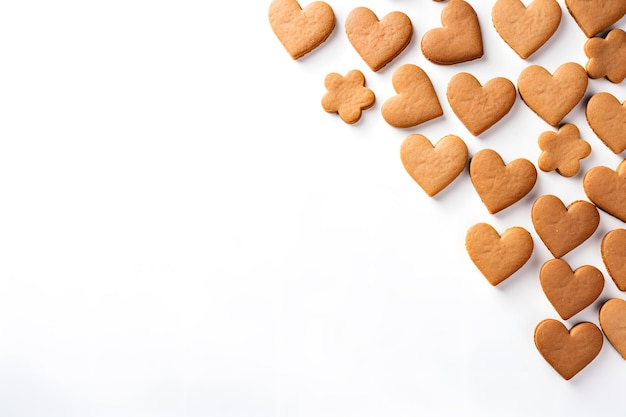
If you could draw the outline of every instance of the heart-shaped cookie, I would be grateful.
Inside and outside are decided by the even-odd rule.
[[[516,98],[516,90],[514,84],[506,78],[499,77],[490,80],[484,86],[471,74],[464,72],[454,75],[448,84],[446,95],[453,111],[473,135],[478,136],[503,118],[511,110]]]
[[[437,142],[435,146],[424,136],[419,134],[408,135],[401,146],[401,160],[408,173],[427,194],[432,197],[449,185],[464,169],[468,158],[468,150],[466,145],[458,136],[452,135],[445,136]]]
[[[558,28],[561,18],[561,9],[556,0],[535,0],[527,7],[519,0],[497,0],[492,9],[492,22],[497,32],[503,39],[522,59],[526,59],[546,43]]]
[[[351,11],[345,21],[345,31],[350,42],[369,67],[375,72],[382,68],[402,52],[410,43],[413,31],[412,23],[407,15],[401,12],[394,12],[390,13],[380,20],[369,8],[359,7]]]
[[[506,165],[498,153],[490,149],[483,149],[475,154],[470,163],[470,178],[478,194],[490,213],[494,214],[514,204],[530,192],[536,183],[537,175],[536,167],[529,161],[522,158],[517,159]]]
[[[583,322],[572,327],[570,331],[559,321],[552,319],[546,319],[538,324],[534,333],[534,339],[537,349],[544,358],[564,379],[569,380],[589,364],[600,353],[603,343],[602,331],[593,323]]]
[[[592,203],[601,209],[625,222],[626,222],[626,159],[621,162],[616,171],[604,166],[597,166],[590,169],[585,175],[583,179],[583,187],[586,194]]]
[[[587,37],[592,37],[606,29],[623,17],[626,12],[626,2],[623,0],[565,0],[565,3],[570,13]]]
[[[398,94],[388,99],[383,105],[381,109],[382,116],[390,125],[400,128],[405,128],[414,126],[443,115],[443,111],[433,86],[427,74],[418,66],[411,64],[404,64],[394,71],[392,79],[392,83],[395,90]]]
[[[626,301],[621,299],[613,298],[606,301],[602,306],[599,313],[599,319],[600,325],[604,333],[611,344],[620,354],[626,360]]]
[[[604,237],[601,244],[601,253],[603,262],[609,274],[620,291],[626,291],[626,229],[616,229],[607,233]]]
[[[600,295],[604,287],[604,278],[602,272],[593,266],[587,265],[582,266],[573,271],[569,265],[564,260],[558,259],[553,259],[545,262],[540,271],[540,282],[543,290],[546,296],[557,312],[562,319],[566,320],[572,317],[595,301]]]
[[[617,98],[611,94],[606,92],[601,92],[593,95],[587,104],[586,111],[586,117],[589,124],[594,132],[611,151],[617,154],[622,153],[626,148],[626,101],[620,104]]]
[[[518,270],[530,259],[533,249],[533,241],[529,232],[520,227],[512,227],[508,229],[500,236],[493,227],[485,223],[480,223],[471,227],[466,234],[466,249],[472,261],[493,287],[497,285],[509,277]]]
[[[441,22],[443,27],[432,29],[424,34],[421,41],[421,48],[424,55],[429,61],[437,64],[448,65],[477,59],[483,56],[483,45],[481,31],[477,15],[471,5],[462,0],[451,0],[443,9],[441,15]]]
[[[590,78],[595,79],[605,77],[613,83],[621,83],[626,77],[626,32],[621,29],[612,29],[604,39],[597,37],[589,39],[584,46],[584,51],[589,60],[587,61],[586,68]]]
[[[518,79],[518,90],[523,100],[534,112],[551,125],[555,126],[578,104],[585,94],[588,83],[588,76],[584,68],[579,64],[571,62],[560,65],[552,76],[545,68],[538,65],[529,66],[522,71]]]
[[[532,221],[536,232],[555,258],[560,258],[578,246],[592,235],[598,227],[600,219],[598,211],[594,205],[586,201],[579,200],[572,203],[566,208],[562,201],[556,196],[547,194],[540,197],[534,202],[531,212]]]
[[[271,27],[277,37],[294,60],[298,59],[314,49],[324,42],[333,31],[335,24],[335,16],[333,10],[327,3],[320,1],[312,2],[303,9],[296,0],[273,0],[269,7],[268,15]]]

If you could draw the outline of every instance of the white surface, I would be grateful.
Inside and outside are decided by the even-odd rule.
[[[436,198],[428,198],[406,173],[399,159],[400,142],[410,133],[422,133],[434,141],[448,133],[464,138],[472,154],[485,147],[496,149],[506,161],[523,156],[536,163],[538,134],[552,129],[518,99],[510,115],[477,139],[455,117],[445,98],[446,82],[459,71],[470,71],[483,82],[498,75],[515,81],[523,67],[537,63],[552,71],[566,60],[585,64],[584,36],[560,1],[564,14],[556,36],[526,62],[520,59],[493,30],[490,18],[491,2],[472,0],[482,27],[486,55],[478,61],[447,67],[429,64],[419,50],[419,38],[437,25],[443,4],[430,1],[331,0],[338,24],[329,41],[300,61],[292,61],[272,32],[266,16],[269,0],[236,2],[119,0],[95,2],[63,1],[2,2],[0,11],[0,416],[17,416],[325,416],[622,416],[626,363],[606,341],[600,355],[571,381],[565,381],[543,360],[533,345],[533,331],[540,319],[559,318],[539,288],[538,269],[551,256],[532,228],[529,209],[535,197],[552,192],[568,203],[584,197],[580,174],[570,179],[542,171],[532,195],[496,216],[489,215],[472,187],[467,171]],[[502,230],[517,224],[532,232],[536,248],[530,262],[517,274],[493,289],[470,262],[464,248],[465,230],[483,220]],[[413,21],[415,32],[411,45],[379,74],[370,71],[348,42],[342,27],[348,12],[356,6],[368,6],[381,17],[392,10],[403,10]],[[393,128],[380,117],[381,104],[392,95],[392,71],[405,62],[419,65],[431,76],[446,116],[407,131]],[[354,68],[362,70],[378,102],[352,127],[320,109],[325,74],[345,73]],[[624,224],[602,212],[600,228],[589,241],[564,257],[573,267],[591,263],[605,272],[598,249],[603,234]],[[564,121],[575,123],[594,150],[582,170],[601,164],[614,168],[622,158],[611,153],[587,127],[582,103]],[[610,91],[625,101],[625,86],[592,79],[587,93]],[[567,322],[596,321],[600,301]],[[607,275],[603,299],[622,295]]]

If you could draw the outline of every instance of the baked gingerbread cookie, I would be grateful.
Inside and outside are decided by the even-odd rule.
[[[601,253],[602,259],[608,273],[620,291],[626,291],[626,229],[619,228],[609,231],[603,238],[601,245]]]
[[[625,222],[626,222],[626,159],[619,164],[616,171],[604,166],[597,166],[590,169],[585,175],[583,179],[583,188],[588,198],[599,208]]]
[[[589,100],[586,107],[586,118],[590,127],[594,132],[610,150],[616,154],[619,154],[626,150],[626,100],[622,103],[614,96],[607,92],[600,92],[592,96]]]
[[[361,117],[362,111],[373,106],[375,102],[375,95],[369,88],[365,87],[365,76],[358,70],[352,70],[344,76],[337,73],[331,73],[326,76],[325,81],[327,92],[322,99],[322,106],[325,111],[332,113],[338,113],[341,119],[348,124],[356,123]]]
[[[559,128],[557,132],[548,131],[541,134],[538,140],[538,144],[542,152],[541,153],[538,160],[538,167],[544,172],[555,171],[565,177],[571,177],[577,174],[580,168],[580,160],[589,156],[591,152],[591,147],[588,142],[581,139],[579,130],[574,124],[565,124]]]
[[[595,37],[590,39],[585,43],[584,50],[585,54],[589,58],[586,65],[586,69],[590,78],[595,79],[605,77],[613,83],[621,83],[626,77],[626,32],[621,29],[612,29],[605,38]]]
[[[599,316],[600,325],[604,333],[611,344],[625,360],[626,358],[626,326],[623,324],[626,323],[626,301],[618,298],[612,298],[605,302],[600,309]]]
[[[579,26],[588,38],[594,36],[608,28],[623,17],[626,13],[626,2],[623,0],[565,0],[566,7]]]

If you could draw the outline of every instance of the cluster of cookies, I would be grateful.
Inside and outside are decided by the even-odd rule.
[[[591,154],[591,146],[581,138],[578,128],[571,124],[558,125],[583,100],[590,79],[606,77],[612,83],[621,83],[626,77],[626,31],[612,29],[603,37],[595,36],[609,28],[626,14],[626,0],[564,0],[569,12],[588,39],[584,46],[588,61],[585,67],[573,62],[563,64],[552,72],[536,64],[522,70],[516,85],[505,78],[494,78],[482,84],[472,74],[461,72],[452,77],[447,86],[446,97],[454,113],[473,135],[478,136],[493,126],[507,115],[519,94],[525,104],[557,131],[543,132],[537,141],[541,151],[537,165],[543,171],[555,171],[565,177],[573,177],[580,169],[580,161]],[[600,221],[599,208],[626,223],[626,163],[625,159],[615,170],[602,166],[593,167],[584,176],[582,188],[590,201],[576,201],[566,206],[558,197],[548,194],[537,198],[531,210],[532,223],[538,236],[554,257],[541,267],[539,277],[545,295],[563,320],[569,319],[593,303],[604,289],[604,276],[599,269],[587,264],[574,270],[561,258],[584,242],[597,230]],[[423,135],[411,134],[403,141],[400,152],[401,160],[408,173],[431,198],[452,183],[465,169],[469,160],[469,176],[476,191],[489,213],[495,214],[511,206],[530,193],[538,179],[534,163],[522,158],[505,163],[498,153],[490,149],[479,150],[471,158],[464,140],[454,135],[445,136],[435,144]],[[626,301],[614,298],[606,301],[600,309],[599,320],[601,328],[590,322],[579,323],[568,330],[561,322],[551,319],[542,321],[535,329],[535,346],[550,365],[565,379],[570,379],[594,359],[600,351],[605,337],[626,360]],[[498,34],[523,60],[533,54],[556,32],[561,20],[561,8],[556,0],[535,0],[526,7],[520,0],[496,0],[492,10],[492,22]],[[395,59],[411,41],[413,30],[410,18],[402,12],[393,12],[380,19],[370,9],[359,7],[350,12],[345,21],[345,32],[350,42],[371,70],[376,72]],[[478,17],[470,4],[463,0],[449,0],[441,11],[441,26],[426,32],[419,41],[422,52],[429,61],[439,65],[451,65],[483,57],[483,41]],[[497,285],[518,271],[531,257],[534,245],[531,234],[521,227],[512,227],[500,234],[488,223],[478,223],[466,234],[466,249],[472,261],[491,284]],[[302,9],[297,0],[272,0],[268,18],[275,34],[292,57],[298,59],[322,44],[335,28],[335,13],[326,2],[316,1]],[[443,110],[429,77],[418,65],[406,64],[397,68],[392,75],[392,85],[397,94],[384,102],[381,108],[382,119],[395,128],[409,128],[442,116]],[[344,75],[333,73],[326,75],[322,108],[336,114],[346,123],[356,123],[365,111],[374,105],[377,96],[367,86],[362,71],[353,70]],[[586,105],[586,118],[591,129],[612,152],[619,154],[626,150],[626,105],[606,91],[592,96]],[[610,276],[621,291],[626,291],[626,229],[615,229],[606,234],[601,245],[602,258]]]

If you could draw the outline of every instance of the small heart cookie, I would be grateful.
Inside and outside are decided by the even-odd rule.
[[[472,261],[493,287],[497,285],[509,277],[518,270],[530,259],[533,249],[533,241],[529,232],[520,227],[513,227],[508,229],[500,236],[493,227],[485,223],[479,223],[469,229],[466,236],[466,249]]]
[[[538,65],[529,66],[522,71],[518,80],[518,90],[524,102],[537,114],[552,126],[556,126],[582,99],[586,91],[588,83],[588,77],[584,68],[576,63],[571,62],[561,65],[552,75],[544,68]]]
[[[357,70],[351,70],[345,77],[335,73],[328,74],[325,79],[325,85],[328,92],[323,96],[322,105],[325,111],[332,113],[338,113],[342,120],[349,124],[355,123],[361,118],[362,110],[372,107],[375,101],[375,95],[369,88],[365,87],[365,79],[362,73]]]
[[[599,319],[600,325],[604,333],[611,344],[620,354],[626,360],[626,326],[624,325],[626,322],[626,301],[618,298],[613,298],[606,301],[602,306],[599,313]]]
[[[588,38],[596,35],[609,27],[623,17],[626,12],[626,2],[623,0],[565,0],[566,7],[579,26]]]
[[[613,280],[620,291],[626,291],[626,229],[616,229],[607,233],[604,237],[601,244],[601,253],[603,262],[609,275]]]
[[[559,321],[552,319],[546,319],[538,324],[534,333],[534,339],[537,349],[544,358],[564,379],[569,380],[589,364],[600,353],[603,343],[602,331],[593,323],[583,322],[572,327],[570,331]]]
[[[425,33],[421,41],[421,49],[425,57],[430,61],[437,64],[448,65],[477,59],[483,57],[483,45],[481,31],[477,15],[471,5],[462,0],[451,0],[443,9],[441,15],[441,22],[443,27],[433,29]]]
[[[378,71],[400,54],[410,43],[413,31],[412,23],[407,15],[401,12],[394,12],[390,13],[380,20],[369,8],[359,7],[350,12],[346,19],[345,28],[348,39],[358,53],[374,72]]]
[[[492,9],[492,21],[497,32],[503,39],[522,59],[526,59],[548,41],[558,28],[561,18],[561,9],[556,0],[535,0],[527,7],[519,0],[497,0]]]
[[[404,64],[395,70],[392,79],[393,86],[398,95],[390,98],[382,105],[381,111],[383,118],[392,126],[400,128],[405,128],[412,127],[443,115],[443,111],[431,81],[427,74],[418,66],[411,64]]]
[[[590,78],[595,79],[605,77],[613,83],[621,83],[626,77],[626,32],[621,29],[612,29],[605,38],[591,38],[585,43],[584,52],[589,59],[586,65],[586,69]]]
[[[419,134],[408,135],[401,146],[401,160],[408,173],[431,198],[449,185],[464,169],[468,158],[468,150],[466,145],[458,136],[448,135],[439,140],[435,146],[424,136]]]
[[[577,127],[572,124],[566,124],[559,128],[558,132],[545,132],[541,134],[538,140],[538,144],[542,152],[539,157],[538,162],[539,167],[543,172],[556,171],[561,175],[565,177],[571,177],[578,173],[580,166],[580,160],[589,156],[591,152],[591,146],[585,141],[580,138],[580,133]]]
[[[512,107],[516,98],[516,90],[514,84],[506,78],[499,77],[488,81],[483,87],[474,76],[468,73],[462,72],[452,77],[447,88],[447,97],[451,107],[457,116],[474,136],[478,136],[491,127],[506,115]]]
[[[582,266],[573,271],[569,265],[564,260],[558,259],[553,259],[545,262],[540,271],[540,282],[543,290],[546,296],[557,312],[562,319],[566,320],[572,317],[595,301],[600,295],[604,287],[604,278],[602,272],[593,266],[587,265]]]
[[[610,150],[617,154],[622,153],[626,148],[626,101],[621,103],[612,94],[605,92],[601,92],[593,95],[587,104],[586,111],[586,117],[589,125],[595,133]]]
[[[521,199],[531,191],[536,182],[537,172],[533,164],[528,160],[521,158],[515,160],[506,165],[498,153],[490,149],[483,149],[475,154],[470,163],[470,178],[478,194],[490,213],[494,214],[510,206]]]
[[[335,16],[333,10],[327,3],[320,1],[313,2],[302,9],[297,0],[273,0],[269,7],[268,16],[273,31],[293,59],[298,59],[319,46],[329,37],[335,26]]]
[[[626,159],[621,162],[616,171],[604,166],[597,166],[590,169],[585,175],[583,179],[583,187],[586,194],[592,203],[601,209],[623,221],[626,222]]]
[[[566,208],[562,201],[556,196],[547,194],[540,197],[534,202],[531,211],[531,217],[536,232],[555,258],[560,258],[581,244],[591,236],[598,227],[600,219],[598,211],[594,205],[586,201],[579,200],[572,203]]]

